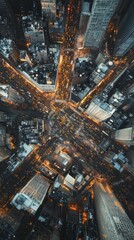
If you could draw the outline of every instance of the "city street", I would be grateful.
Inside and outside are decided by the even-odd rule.
[[[26,110],[20,107],[10,103],[3,103],[0,107],[0,111],[5,112],[15,125],[22,119],[25,121],[29,115],[31,122],[33,117],[39,118],[41,123],[41,129],[39,136],[39,143],[32,148],[33,150],[27,155],[16,169],[12,171],[7,168],[8,164],[2,163],[0,173],[0,208],[4,211],[5,209],[12,210],[11,201],[14,197],[28,182],[37,173],[42,174],[50,183],[50,188],[52,188],[54,182],[58,175],[63,179],[65,175],[70,173],[72,165],[83,168],[91,182],[84,180],[84,174],[78,171],[79,175],[83,181],[82,190],[75,188],[72,182],[76,180],[74,176],[68,175],[69,181],[64,187],[70,189],[74,193],[69,197],[78,201],[85,186],[86,191],[91,188],[90,184],[94,184],[95,179],[100,180],[104,179],[109,184],[130,217],[134,222],[134,210],[133,203],[134,199],[133,192],[133,177],[127,169],[127,167],[124,168],[122,173],[114,168],[111,162],[106,161],[105,157],[110,151],[114,154],[125,152],[126,148],[123,144],[117,143],[114,138],[115,131],[102,122],[93,119],[84,112],[85,106],[90,104],[94,97],[98,96],[105,88],[110,83],[116,79],[122,72],[124,73],[131,66],[133,59],[133,52],[128,52],[122,59],[113,57],[110,61],[114,64],[110,69],[95,87],[87,91],[87,95],[77,103],[71,100],[71,93],[73,72],[76,59],[83,56],[91,55],[91,48],[78,50],[76,40],[78,36],[78,23],[80,19],[82,0],[70,0],[68,4],[66,1],[67,8],[65,14],[66,18],[64,32],[63,43],[60,48],[60,53],[55,85],[55,92],[46,93],[40,88],[38,84],[23,71],[18,70],[9,60],[0,53],[0,78],[1,84],[9,85],[14,89],[24,98]],[[24,229],[26,237],[28,231],[32,234],[33,227],[37,220],[38,214],[32,217],[23,210],[24,215],[21,223],[20,232],[18,228],[17,236],[19,240]],[[68,160],[64,157],[60,159],[61,166],[57,164],[55,155],[60,153],[55,151],[59,145],[69,149]],[[78,235],[75,226],[74,228],[65,222],[66,232],[71,240]],[[28,133],[34,131],[29,123]],[[62,196],[57,205],[60,203],[63,207]],[[62,195],[63,188],[61,186],[63,182],[60,186]],[[66,164],[70,166],[66,170]],[[26,138],[21,142],[24,144]],[[42,165],[45,170],[41,170]],[[35,136],[38,132],[35,130]],[[19,135],[16,141],[19,140]],[[58,222],[56,227],[59,227]],[[51,173],[49,176],[49,169]],[[69,188],[70,184],[72,188]],[[25,238],[22,236],[22,240]]]
[[[27,96],[30,101],[31,98],[31,105],[34,109],[38,109],[39,111],[44,113],[46,118],[48,115],[48,111],[50,111],[52,106],[54,114],[50,117],[54,122],[54,131],[56,135],[65,140],[70,142],[77,152],[79,152],[83,158],[85,162],[85,166],[89,166],[89,168],[94,170],[101,174],[104,174],[108,181],[115,183],[120,175],[119,175],[114,168],[109,166],[108,163],[103,161],[103,154],[97,152],[93,147],[100,143],[104,139],[110,139],[111,131],[105,127],[93,121],[86,116],[81,112],[76,113],[75,108],[73,112],[73,109],[68,101],[65,106],[61,112],[61,104],[55,103],[53,99],[51,103],[51,101],[44,98],[44,96],[36,86],[32,84],[25,78],[24,78],[19,74],[16,71],[14,72],[13,68],[6,65],[6,62],[1,59],[2,67],[2,76],[5,81],[16,89],[23,96]],[[5,194],[1,200],[1,206],[7,204],[13,196],[13,192],[16,193],[35,173],[35,169],[31,168],[30,164],[34,165],[35,163],[32,158],[29,165],[23,167],[23,171],[20,170],[19,177],[17,178],[13,175],[10,180],[6,184],[6,191],[4,190]],[[89,137],[89,142],[91,139],[93,144],[90,148],[87,144],[85,146],[84,142],[77,134],[78,128],[81,128],[80,132],[86,137],[86,142]],[[120,150],[123,147],[113,142],[113,147]],[[13,182],[13,188],[11,192],[9,183]],[[15,184],[19,179],[23,179],[19,183]],[[28,91],[30,93],[32,97],[29,97]],[[4,73],[4,68],[6,73]],[[25,171],[25,176],[23,175]]]

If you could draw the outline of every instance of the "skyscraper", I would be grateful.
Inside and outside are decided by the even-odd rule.
[[[131,221],[122,207],[118,200],[115,196],[107,183],[103,182],[101,183],[95,183],[94,187],[95,199],[95,205],[97,214],[97,218],[100,236],[100,239],[103,240],[107,239],[108,240],[133,240],[134,238],[134,227]]]
[[[84,34],[86,30],[87,24],[89,19],[90,13],[90,3],[86,1],[83,1],[82,6],[82,8],[80,18],[79,28],[80,34]]]
[[[116,131],[115,134],[115,138],[116,140],[121,142],[125,144],[131,144],[129,145],[134,144],[134,129],[133,127],[129,127],[127,128],[121,129]]]
[[[94,119],[99,121],[100,122],[105,120],[112,116],[112,115],[115,111],[115,108],[111,105],[107,104],[109,103],[103,102],[101,100],[97,98],[93,100],[85,112]]]
[[[94,0],[91,12],[91,16],[90,17],[87,25],[87,29],[85,34],[84,47],[98,48],[101,46],[104,36],[106,30],[109,22],[114,13],[115,10],[120,0]]]
[[[16,194],[11,203],[15,206],[18,210],[23,209],[33,214],[35,214],[37,210],[42,203],[46,195],[50,184],[49,183],[46,178],[39,174],[36,174],[24,187],[20,192]]]
[[[117,39],[115,43],[114,52],[115,55],[120,57],[121,56],[125,55],[134,45],[134,13],[133,15],[134,7],[134,1],[132,1],[129,7],[127,12],[126,13],[123,17],[120,23],[118,28],[118,32]]]
[[[55,18],[56,14],[56,0],[41,0],[42,15],[43,14],[44,16],[44,14],[51,19]]]

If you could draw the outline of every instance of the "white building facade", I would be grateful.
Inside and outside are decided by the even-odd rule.
[[[120,141],[126,144],[131,144],[129,145],[134,144],[134,129],[133,127],[129,127],[127,128],[121,129],[116,131],[115,134],[115,139],[118,141]]]
[[[94,187],[95,199],[95,204],[96,208],[98,225],[99,229],[100,237],[101,240],[133,240],[134,238],[134,226],[124,210],[118,200],[112,192],[108,184],[104,183],[95,183]]]
[[[115,108],[111,105],[107,104],[109,103],[103,102],[101,100],[97,98],[93,100],[85,112],[92,118],[100,122],[105,120],[111,117],[114,112],[115,112]]]
[[[48,189],[50,185],[46,178],[39,174],[36,174],[19,193],[16,194],[11,203],[19,210],[23,209],[23,210],[27,211],[32,214],[35,214],[39,207],[42,203],[47,193]]]

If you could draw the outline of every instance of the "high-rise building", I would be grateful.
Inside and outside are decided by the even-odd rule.
[[[0,24],[0,34],[5,37],[10,37],[11,39],[15,39],[17,33],[16,26],[16,21],[15,16],[10,5],[7,0],[0,0],[0,19],[1,17]]]
[[[87,25],[87,29],[85,35],[84,43],[84,47],[99,48],[101,45],[104,38],[105,32],[108,26],[110,20],[113,15],[118,4],[120,0],[94,0],[91,12],[91,16],[90,17]]]
[[[60,176],[57,176],[57,177],[53,185],[50,189],[49,194],[50,197],[56,201],[61,202],[67,202],[71,199],[72,195],[73,194],[72,189],[71,189],[65,185],[64,184],[64,177]]]
[[[39,174],[36,174],[24,187],[20,192],[16,194],[11,203],[19,210],[23,209],[33,214],[35,214],[39,207],[42,203],[47,193],[48,189],[50,185],[50,184],[46,178]]]
[[[13,40],[14,40],[19,47],[24,47],[25,41],[25,39],[22,27],[21,16],[17,15],[15,15],[13,11],[11,6],[7,0],[0,0],[0,35],[3,37],[9,38]]]
[[[44,38],[44,33],[42,23],[42,21],[38,21],[32,18],[34,17],[30,16],[24,16],[23,18],[22,16],[23,23],[23,27],[26,40],[28,44],[37,44],[37,43],[39,44],[44,42],[45,41]]]
[[[95,98],[91,103],[85,112],[89,115],[92,116],[90,117],[100,122],[105,120],[112,116],[112,115],[115,111],[115,108],[111,105],[107,104],[109,103],[103,102],[98,98]]]
[[[79,28],[80,34],[84,34],[86,30],[88,21],[89,20],[90,12],[90,3],[86,1],[83,1],[82,6],[82,8],[80,16]]]
[[[52,201],[51,202],[49,198],[41,212],[39,217],[39,221],[44,223],[45,226],[50,226],[54,228],[58,223],[59,222],[58,211],[58,210]]]
[[[110,98],[109,100],[109,104],[111,104],[117,108],[122,105],[126,98],[124,95],[124,93],[123,95],[120,91],[116,91]]]
[[[103,79],[108,72],[109,70],[109,66],[103,63],[100,63],[97,67],[92,73],[91,76],[90,76],[93,81],[97,84]]]
[[[0,147],[1,147],[5,146],[6,142],[6,129],[4,125],[3,127],[0,123]]]
[[[17,65],[19,61],[19,56],[20,58],[19,53],[20,53],[14,41],[10,39],[5,38],[1,38],[0,41],[0,52],[8,59],[14,64]]]
[[[133,240],[134,238],[134,226],[124,210],[118,200],[113,193],[111,189],[107,183],[103,182],[101,183],[95,183],[94,187],[95,199],[95,205],[97,214],[97,218],[100,236],[100,240]]]
[[[115,134],[115,138],[116,140],[121,142],[125,144],[130,144],[130,145],[134,144],[134,129],[133,127],[129,127],[127,128],[121,129],[116,131]]]
[[[134,9],[134,1],[132,1],[126,13],[123,17],[119,25],[118,30],[117,39],[115,43],[114,52],[115,55],[120,57],[126,54],[134,45],[134,17],[133,13]]]
[[[0,84],[0,95],[1,99],[3,102],[22,103],[24,102],[24,98],[20,96],[18,92],[9,85],[4,84]]]
[[[41,2],[42,14],[50,18],[50,19],[54,19],[56,16],[56,0],[41,0]]]
[[[104,160],[111,164],[117,171],[121,172],[125,169],[124,168],[128,162],[128,160],[124,155],[122,152],[118,153],[112,152],[113,151],[108,151],[104,156]]]

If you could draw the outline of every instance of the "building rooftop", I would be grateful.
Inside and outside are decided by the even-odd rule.
[[[25,142],[21,147],[21,149],[18,154],[18,156],[19,158],[24,159],[33,149],[34,148],[30,145],[27,145]]]
[[[12,40],[11,39],[3,38],[4,39],[0,39],[0,51],[4,56],[8,58],[11,52],[12,48]]]
[[[106,102],[101,101],[99,98],[95,98],[93,102],[97,105],[104,110],[108,112],[114,112],[115,110],[115,108],[111,105]]]
[[[46,178],[39,174],[36,174],[27,184],[20,192],[16,194],[11,203],[19,210],[22,209],[27,211],[33,214],[35,214],[35,213],[39,207],[42,203],[47,193],[48,189],[50,185],[50,184],[46,179]]]
[[[88,14],[89,12],[90,3],[85,1],[84,1],[82,5],[82,13],[84,14]]]

